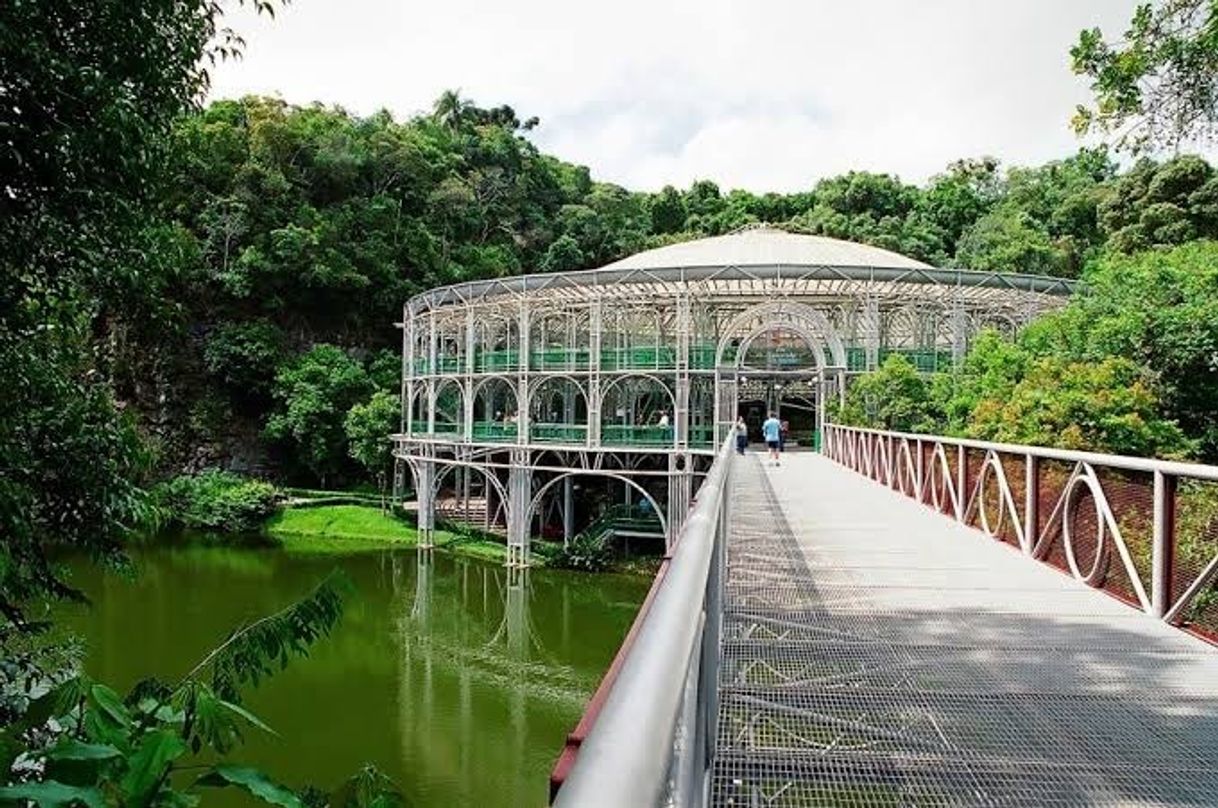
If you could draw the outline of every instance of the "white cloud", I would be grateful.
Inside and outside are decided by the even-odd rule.
[[[408,4],[400,0],[297,0],[272,21],[235,12],[230,21],[249,41],[245,60],[215,70],[213,98],[256,93],[278,94],[296,104],[322,100],[365,114],[385,106],[401,117],[426,109],[442,90],[454,87],[483,105],[511,104],[522,117],[541,116],[535,139],[542,148],[590,167],[595,177],[643,190],[710,177],[725,187],[790,191],[851,168],[886,171],[920,183],[956,158],[989,154],[1013,164],[1035,163],[1069,154],[1079,145],[1067,125],[1074,105],[1088,98],[1085,85],[1069,73],[1068,49],[1084,26],[1100,25],[1109,34],[1120,34],[1138,0],[1026,0],[1017,4],[972,0],[788,0],[580,3],[558,0]]]

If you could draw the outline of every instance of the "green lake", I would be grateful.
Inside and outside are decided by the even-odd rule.
[[[396,780],[412,806],[544,806],[550,768],[628,628],[649,584],[646,579],[542,570],[510,571],[494,564],[434,552],[390,551],[341,556],[298,555],[280,550],[191,546],[145,549],[134,553],[136,574],[131,578],[82,566],[74,578],[93,600],[90,608],[73,611],[68,622],[88,643],[87,668],[93,676],[124,689],[149,674],[174,681],[238,625],[275,611],[303,595],[336,566],[344,569],[357,588],[335,633],[248,695],[246,703],[279,734],[275,738],[252,728],[233,759],[258,765],[289,786],[333,788],[368,761]],[[203,805],[243,805],[239,796],[217,791]]]

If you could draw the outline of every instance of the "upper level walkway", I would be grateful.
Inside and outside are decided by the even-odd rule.
[[[738,458],[725,447],[676,546],[596,702],[601,705],[556,802],[562,806],[1218,806],[1218,647],[1172,624],[1211,619],[1218,566],[1217,516],[1208,510],[1218,469],[1108,457],[1117,472],[1107,476],[1094,456],[877,433],[852,435],[834,426],[828,456],[791,452],[776,467],[757,452]]]
[[[710,792],[712,805],[853,806],[1051,806],[1218,805],[1218,650],[1063,574],[816,454],[790,454],[776,467],[752,457],[739,463],[732,479],[717,739]]]

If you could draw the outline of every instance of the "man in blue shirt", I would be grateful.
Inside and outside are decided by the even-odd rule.
[[[775,465],[779,465],[779,456],[781,436],[781,423],[774,412],[770,412],[767,420],[763,423],[762,428],[763,435],[770,452],[770,457]]]

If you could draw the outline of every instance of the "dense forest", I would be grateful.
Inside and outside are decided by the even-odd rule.
[[[921,187],[884,174],[850,172],[794,194],[723,192],[710,180],[645,194],[594,180],[589,170],[541,153],[528,139],[536,119],[523,122],[510,107],[481,108],[451,92],[438,99],[432,112],[400,123],[384,112],[363,119],[323,105],[298,107],[264,97],[217,102],[176,122],[166,155],[172,176],[147,238],[155,244],[157,265],[144,282],[155,284],[106,324],[116,389],[137,410],[165,473],[220,465],[310,484],[345,484],[373,478],[386,461],[376,442],[395,427],[397,367],[394,324],[405,298],[437,284],[513,274],[595,267],[650,246],[723,233],[756,222],[882,246],[938,265],[1078,277],[1120,256],[1218,236],[1218,174],[1199,157],[1183,156],[1161,162],[1143,159],[1123,173],[1104,149],[1088,150],[1042,166],[1005,168],[990,158],[958,160]]]
[[[1218,177],[1200,157],[1151,159],[1218,132],[1218,7],[1209,0],[1175,0],[1139,8],[1122,39],[1084,30],[1071,53],[1073,70],[1089,81],[1095,103],[1075,112],[1077,130],[1109,136],[1115,150],[1089,149],[1042,166],[1006,167],[987,157],[960,160],[920,187],[886,175],[852,172],[793,194],[723,193],[711,180],[645,194],[596,181],[589,170],[540,153],[528,134],[543,122],[445,93],[428,113],[405,121],[257,98],[206,104],[210,66],[243,48],[217,0],[65,3],[19,0],[0,4],[0,473],[0,763],[6,774],[0,801],[29,800],[48,805],[194,805],[201,787],[233,787],[278,805],[363,805],[392,787],[368,768],[335,794],[295,795],[253,769],[223,763],[257,719],[240,705],[242,694],[331,630],[346,594],[341,580],[326,580],[295,604],[235,632],[176,683],[146,679],[125,696],[79,673],[79,651],[54,633],[48,602],[81,599],[57,561],[65,549],[120,565],[130,536],[154,523],[182,487],[174,482],[160,501],[148,491],[175,474],[219,467],[282,480],[342,487],[375,481],[397,418],[396,320],[405,297],[439,283],[520,273],[594,267],[646,247],[728,231],[756,221],[883,246],[940,265],[1082,278],[1086,288],[1069,307],[1010,341],[983,336],[957,372],[926,379],[895,359],[854,387],[840,416],[853,421],[1139,453],[1218,458]],[[252,482],[249,498],[264,501],[274,493]],[[229,481],[212,474],[201,484],[229,490]],[[272,0],[237,0],[269,13]]]

